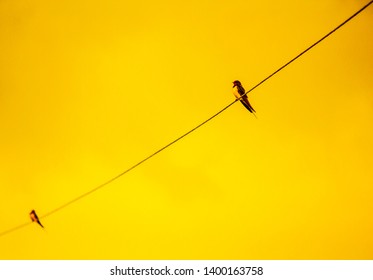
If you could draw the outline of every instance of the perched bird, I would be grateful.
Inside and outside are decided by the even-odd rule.
[[[30,217],[33,222],[37,222],[42,228],[44,228],[39,219],[35,211],[36,210],[32,210],[30,213]]]
[[[240,101],[246,108],[248,110],[255,115],[255,111],[256,112],[249,102],[247,95],[245,95],[245,90],[241,84],[240,81],[237,80],[233,82],[233,93],[237,99],[241,100]]]

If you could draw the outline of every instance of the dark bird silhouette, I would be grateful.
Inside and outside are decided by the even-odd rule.
[[[35,211],[36,210],[32,210],[30,213],[30,217],[33,222],[37,222],[43,229],[44,227],[41,223]]]
[[[236,97],[236,98],[240,100],[240,101],[246,108],[248,110],[255,115],[255,111],[256,112],[249,102],[247,95],[245,95],[245,90],[241,84],[241,82],[237,80],[233,82],[233,93]]]

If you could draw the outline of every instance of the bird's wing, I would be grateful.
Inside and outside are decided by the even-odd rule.
[[[241,102],[251,113],[256,112],[252,106],[251,105],[247,97],[248,96],[245,96],[240,100]]]
[[[245,94],[245,90],[242,86],[238,86],[237,88],[238,92],[241,96]]]
[[[243,105],[244,105],[247,110],[249,110],[252,114],[253,112],[253,108],[247,104],[242,100],[240,100]]]

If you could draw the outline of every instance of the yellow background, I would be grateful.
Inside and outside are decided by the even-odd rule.
[[[346,26],[251,93],[249,98],[257,113],[257,120],[238,102],[206,125],[113,183],[42,220],[45,230],[34,223],[0,237],[0,259],[373,259],[373,253],[373,140],[373,7],[369,7]],[[185,1],[98,1],[0,0],[0,232],[29,221],[28,213],[33,209],[41,216],[113,177],[200,123],[233,101],[232,80],[239,79],[247,90],[327,33],[368,2],[351,0],[315,1],[216,1],[197,0]]]

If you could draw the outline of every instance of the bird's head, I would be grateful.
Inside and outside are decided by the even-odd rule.
[[[236,80],[233,82],[233,86],[234,84],[233,88],[235,86],[240,86],[241,85],[240,81]]]

